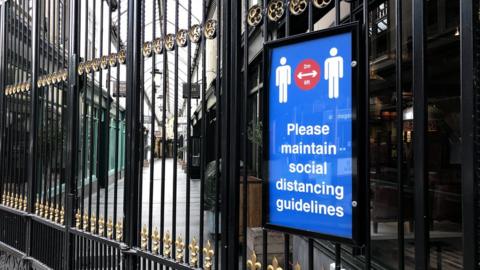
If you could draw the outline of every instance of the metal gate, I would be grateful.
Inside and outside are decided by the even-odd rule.
[[[361,48],[362,85],[367,94],[361,105],[368,120],[369,56],[368,39],[371,28],[369,17],[369,3],[378,1],[302,0],[239,1],[219,0],[5,0],[0,3],[0,250],[13,254],[12,265],[20,269],[260,269],[277,270],[325,269],[320,259],[333,262],[334,269],[372,269],[369,226],[365,226],[366,246],[354,247],[266,230],[262,226],[262,135],[263,78],[262,49],[254,50],[269,41],[316,30],[313,23],[330,16],[332,27],[351,22],[359,22],[365,46]],[[414,11],[414,92],[421,95],[424,81],[423,1],[414,1]],[[415,259],[419,265],[428,265],[428,235],[425,231],[425,185],[416,180],[416,211]],[[414,174],[420,180],[424,171],[425,149],[421,148],[425,133],[425,99],[420,95],[421,102],[415,103],[416,147],[415,159],[421,160]],[[464,213],[465,233],[475,230],[465,220],[473,219],[474,208]],[[402,101],[402,83],[394,86],[398,98]],[[398,66],[402,65],[402,50],[395,50]],[[403,225],[399,229],[399,246],[403,247]],[[401,82],[402,68],[395,70],[395,77]],[[462,21],[462,34],[469,26],[469,21]],[[366,223],[370,221],[370,209],[365,208]],[[368,150],[364,157],[365,168],[369,167]],[[471,11],[466,4],[461,10],[471,16]],[[402,113],[402,102],[398,102],[395,111]],[[473,65],[465,53],[461,61]],[[474,253],[474,247],[465,249],[465,254]],[[368,142],[368,126],[362,139]],[[474,259],[472,255],[465,265],[473,265]],[[341,4],[348,10],[348,15],[342,14]],[[470,82],[473,76],[468,72],[465,82]],[[471,52],[467,41],[462,49]],[[368,202],[370,188],[364,191]],[[464,202],[473,202],[473,198],[465,197]],[[467,109],[462,116],[470,118]],[[403,188],[400,174],[399,191]],[[363,178],[370,178],[366,170]]]

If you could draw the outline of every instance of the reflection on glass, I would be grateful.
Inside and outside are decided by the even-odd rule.
[[[456,33],[459,22],[459,1],[437,0],[439,1],[425,1],[427,13],[427,46],[426,65],[428,69],[426,80],[426,88],[428,112],[427,141],[427,154],[428,195],[430,239],[430,268],[435,269],[462,269],[462,224],[461,191],[461,172],[460,95],[460,46],[459,37]]]

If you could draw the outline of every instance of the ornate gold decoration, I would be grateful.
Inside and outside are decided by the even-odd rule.
[[[177,44],[179,47],[183,47],[187,46],[188,32],[186,29],[181,29],[177,32],[176,36],[176,40]]]
[[[6,203],[6,191],[4,188],[2,196],[2,204],[5,205]]]
[[[172,240],[169,231],[167,231],[164,236],[164,237],[163,241],[164,245],[163,255],[168,258],[172,257],[171,256],[171,248]]]
[[[195,237],[194,237],[189,245],[190,255],[190,266],[196,268],[198,264],[199,247],[197,241]]]
[[[300,266],[299,262],[297,262],[294,267],[294,270],[301,270],[301,264]]]
[[[60,221],[60,209],[59,205],[56,205],[55,209],[54,210],[54,222],[59,223]]]
[[[165,47],[167,51],[173,51],[175,47],[175,35],[173,34],[167,34],[165,40]]]
[[[126,53],[125,49],[121,49],[118,54],[118,63],[123,64],[127,63],[126,62]]]
[[[60,224],[63,225],[64,225],[64,220],[65,210],[63,206],[60,208]]]
[[[200,42],[202,33],[201,26],[198,24],[192,25],[189,31],[189,38],[192,43],[196,43]]]
[[[321,9],[327,7],[331,2],[331,0],[312,0],[313,5],[316,7]]]
[[[86,61],[84,64],[84,73],[87,74],[91,72],[92,65],[92,61]]]
[[[254,27],[258,25],[262,22],[263,18],[263,12],[262,7],[258,4],[256,4],[249,8],[247,16],[247,22],[250,26]]]
[[[90,231],[92,234],[96,233],[96,225],[97,219],[95,214],[92,214],[91,218],[90,219]]]
[[[40,199],[38,206],[38,214],[41,218],[43,215],[44,208],[43,203],[43,199]]]
[[[30,91],[31,89],[31,85],[28,81],[26,84],[26,91]]]
[[[203,252],[205,256],[204,261],[204,269],[207,270],[211,270],[213,263],[214,250],[209,239],[207,242],[207,245],[203,248]]]
[[[84,212],[83,219],[83,230],[86,231],[88,230],[89,221],[89,217],[87,213],[88,212]]]
[[[285,5],[283,1],[281,0],[273,0],[268,4],[267,15],[270,21],[276,22],[280,20],[283,16],[285,12]]]
[[[85,70],[85,63],[81,62],[83,63],[79,63],[77,71],[80,76],[84,74]]]
[[[54,220],[55,216],[55,207],[53,203],[53,202],[50,203],[49,212],[49,219],[52,221],[56,221]]]
[[[93,59],[92,62],[92,70],[95,72],[99,71],[100,67],[100,62],[101,60],[97,58],[95,59]]]
[[[283,270],[279,265],[278,261],[276,257],[273,257],[272,262],[272,264],[268,265],[267,270]]]
[[[112,218],[109,217],[107,223],[107,238],[112,239],[113,235],[113,223]]]
[[[109,57],[107,56],[102,56],[100,59],[100,65],[101,69],[103,69],[104,70],[108,68],[109,64]]]
[[[257,261],[257,256],[254,250],[252,252],[251,259],[249,260],[247,260],[247,268],[250,270],[260,270],[262,267],[261,263]]]
[[[212,39],[216,38],[217,32],[217,24],[216,20],[212,19],[210,19],[206,21],[204,27],[204,36],[208,39]]]
[[[105,221],[103,217],[101,215],[99,218],[98,224],[99,222],[99,229],[98,234],[101,236],[103,236],[105,231],[104,229],[105,227]]]
[[[147,250],[148,242],[148,231],[146,225],[143,225],[141,232],[141,249],[145,251]]]
[[[308,5],[307,1],[305,0],[290,0],[289,8],[292,15],[301,15],[307,9]]]
[[[60,72],[56,72],[52,74],[52,84],[59,83],[61,81]]]
[[[157,227],[155,227],[155,228],[152,235],[152,253],[156,255],[160,253],[159,252],[160,239],[161,241],[160,236]]]
[[[118,57],[117,53],[112,53],[108,58],[109,63],[110,67],[116,67],[117,65]]]
[[[161,38],[156,38],[153,42],[153,49],[156,54],[161,54],[163,51],[163,39]]]
[[[69,71],[65,70],[61,73],[61,77],[62,81],[66,82],[68,79],[68,72]]]
[[[23,202],[23,209],[21,210],[26,211],[27,211],[27,197],[28,196],[24,195]]]
[[[153,47],[152,42],[148,41],[144,43],[143,46],[142,50],[144,58],[145,57],[147,57],[147,58],[152,56],[152,49],[153,51],[152,47],[152,45]]]
[[[49,86],[53,84],[53,78],[52,74],[48,74],[47,76],[46,74],[46,82],[47,86]]]
[[[81,214],[79,209],[77,209],[77,211],[75,215],[75,226],[77,229],[81,229]]]
[[[118,241],[122,241],[123,237],[123,225],[122,221],[117,221],[116,228],[116,240]]]
[[[184,251],[185,245],[180,235],[175,242],[176,257],[176,261],[180,263],[183,263],[184,259]]]

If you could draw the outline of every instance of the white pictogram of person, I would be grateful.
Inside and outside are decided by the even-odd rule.
[[[325,60],[324,68],[325,70],[324,74],[324,78],[328,81],[328,95],[329,99],[335,99],[339,97],[339,82],[340,78],[343,78],[343,65],[344,61],[341,56],[337,56],[338,50],[333,46],[330,50],[330,57]]]
[[[276,70],[276,85],[279,89],[279,103],[286,103],[287,101],[287,97],[288,87],[291,83],[291,67],[288,65],[286,65],[287,61],[286,57],[281,57],[280,62],[281,66],[277,67]]]

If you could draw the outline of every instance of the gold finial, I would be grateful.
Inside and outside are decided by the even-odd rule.
[[[189,245],[190,255],[191,253],[190,262],[190,266],[196,268],[198,263],[198,257],[199,247],[196,238],[194,237]]]
[[[21,210],[26,211],[27,211],[27,195],[24,195],[23,202],[23,208],[22,206],[23,209]]]
[[[19,208],[19,196],[20,195],[16,194],[14,196],[14,208],[17,209]]]
[[[4,188],[2,196],[2,204],[5,205],[6,203],[6,198],[7,194],[6,196],[6,191]]]
[[[172,257],[171,256],[171,248],[172,240],[169,231],[167,231],[164,236],[163,243],[164,241],[164,246],[163,255],[168,258]]]
[[[76,221],[75,226],[77,229],[81,229],[81,216],[80,211],[78,208],[77,211],[75,215],[75,217]]]
[[[9,207],[11,203],[11,199],[10,192],[7,192],[6,199],[6,206],[8,206]]]
[[[54,221],[55,208],[53,204],[54,203],[49,203],[50,207],[49,208],[49,219],[53,221]]]
[[[249,268],[249,270],[260,270],[262,266],[260,262],[257,261],[257,256],[254,250],[252,252],[251,259],[249,260],[247,260],[247,268]]]
[[[100,216],[99,220],[98,224],[99,222],[99,229],[98,234],[101,236],[105,235],[104,234],[104,228],[105,222],[103,217],[101,216]]]
[[[276,257],[273,257],[272,262],[272,264],[270,265],[268,265],[267,270],[283,270],[279,265],[278,261]]]
[[[205,256],[204,263],[204,269],[207,270],[211,270],[213,263],[214,250],[213,249],[210,240],[208,240],[207,243],[206,247],[204,247],[203,252]]]
[[[88,214],[86,213],[88,212],[84,212],[83,219],[83,230],[86,231],[88,230],[89,218]]]
[[[64,219],[65,211],[63,205],[60,209],[60,224],[63,225],[64,225]]]
[[[294,267],[294,270],[301,270],[301,264],[300,266],[299,262],[297,262]]]
[[[176,241],[175,243],[176,255],[176,261],[180,263],[183,263],[184,255],[184,251],[185,245],[181,236],[179,236]]]
[[[60,211],[58,203],[55,207],[54,212],[54,222],[59,223],[60,219]]]
[[[112,218],[109,217],[107,223],[107,237],[110,239],[112,239],[113,235],[113,223]]]
[[[148,231],[146,225],[143,225],[141,232],[141,249],[145,251],[146,249],[147,251],[148,241]]]
[[[39,215],[41,217],[43,217],[44,206],[43,203],[43,199],[40,199],[38,207],[39,211],[38,209]]]
[[[116,240],[118,241],[122,241],[123,235],[123,226],[122,221],[118,221],[116,225]]]
[[[157,227],[155,227],[155,228],[152,235],[152,250],[153,254],[159,254],[160,236]]]
[[[91,217],[90,222],[90,231],[93,235],[96,231],[96,223],[97,221],[96,216],[94,213]]]

